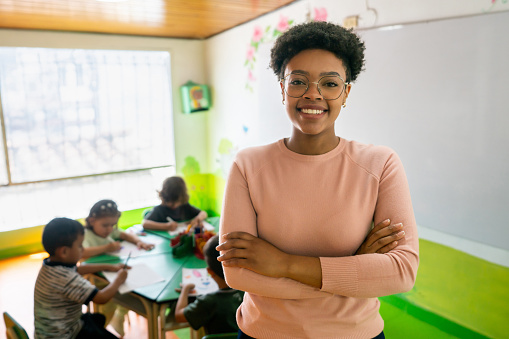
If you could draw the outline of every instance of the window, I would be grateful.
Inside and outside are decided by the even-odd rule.
[[[94,202],[104,198],[116,199],[121,209],[141,208],[157,203],[155,190],[166,176],[174,174],[174,150],[169,53],[158,51],[135,51],[23,48],[0,48],[0,90],[2,131],[0,166],[0,206],[9,206],[9,216],[0,216],[0,230],[44,224],[56,214],[72,217],[84,217]],[[33,208],[37,209],[36,216],[24,216]]]

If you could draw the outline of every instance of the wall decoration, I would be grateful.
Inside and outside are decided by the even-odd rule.
[[[295,21],[281,14],[279,21],[273,29],[270,25],[264,28],[260,26],[255,26],[246,55],[246,59],[244,65],[247,69],[247,80],[245,88],[251,92],[253,92],[253,83],[257,80],[253,73],[256,62],[256,54],[259,48],[260,44],[265,43],[272,42],[280,35],[288,29]],[[313,10],[313,15],[312,19],[308,13],[308,21],[327,21],[328,13],[326,7],[315,7]]]
[[[208,86],[195,83],[191,81],[189,81],[180,87],[181,94],[182,106],[184,113],[192,113],[201,111],[208,110],[210,105],[210,96]]]
[[[253,92],[252,84],[256,81],[256,79],[253,74],[256,62],[256,54],[261,43],[265,43],[274,41],[276,37],[280,35],[290,27],[294,22],[294,20],[287,19],[289,18],[281,14],[279,21],[273,29],[270,25],[263,29],[261,26],[255,26],[253,34],[247,51],[246,58],[244,65],[248,71],[246,84],[245,88],[250,91]]]

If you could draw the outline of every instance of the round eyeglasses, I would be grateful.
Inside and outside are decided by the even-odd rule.
[[[291,97],[298,98],[302,97],[308,90],[310,84],[316,84],[319,92],[325,100],[334,100],[339,98],[343,92],[346,86],[345,81],[338,75],[330,75],[324,76],[317,82],[310,82],[306,76],[302,74],[290,74],[281,80],[283,84],[286,94]]]

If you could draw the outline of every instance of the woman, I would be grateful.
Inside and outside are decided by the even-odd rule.
[[[247,149],[239,152],[229,174],[225,195],[220,230],[222,244],[217,248],[223,252],[218,260],[222,261],[228,286],[247,292],[236,315],[242,338],[383,338],[383,321],[379,313],[379,302],[376,297],[408,291],[413,287],[418,265],[418,239],[408,186],[403,167],[396,153],[387,147],[367,145],[341,138],[335,135],[334,124],[364,63],[364,44],[353,32],[331,23],[313,22],[295,26],[279,37],[271,52],[271,67],[280,80],[282,100],[293,127],[290,137],[269,145]],[[376,253],[355,255],[373,224],[388,225],[387,218],[392,225],[402,223],[405,235],[392,250],[383,254]]]

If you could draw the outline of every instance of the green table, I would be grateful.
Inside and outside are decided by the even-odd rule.
[[[117,293],[113,300],[117,303],[146,317],[148,322],[149,339],[158,338],[159,334],[158,327],[163,325],[165,310],[170,304],[178,299],[178,294],[174,289],[179,287],[182,280],[182,268],[205,268],[206,264],[204,260],[198,259],[194,254],[183,258],[174,258],[171,252],[170,242],[171,238],[167,232],[161,231],[148,231],[147,229],[146,234],[142,239],[148,242],[153,239],[159,242],[152,251],[148,251],[142,255],[130,259],[128,264],[134,264],[138,262],[142,262],[160,274],[165,280],[151,285],[138,288],[131,292],[123,295]],[[85,263],[113,263],[124,262],[125,258],[108,255],[102,255],[93,258],[89,258]],[[219,217],[213,217],[206,220],[214,226],[217,233],[219,226]],[[94,278],[103,279],[95,275]]]

